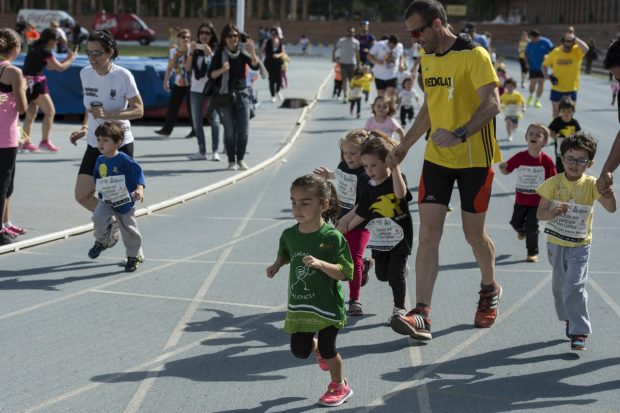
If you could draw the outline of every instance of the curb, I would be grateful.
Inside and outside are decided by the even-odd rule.
[[[278,161],[290,150],[292,146],[299,136],[306,122],[306,119],[317,103],[320,95],[332,76],[330,69],[329,74],[324,78],[312,100],[302,111],[289,135],[283,140],[278,143],[284,145],[272,156],[260,163],[244,171],[222,180],[198,189],[137,210],[134,216],[139,217],[153,214],[153,213],[178,204],[182,204],[200,196],[206,195],[219,189],[235,183],[256,173]],[[0,255],[11,252],[17,252],[23,249],[58,240],[67,239],[72,236],[82,234],[93,230],[93,223],[83,225],[29,239],[8,244],[0,247]]]

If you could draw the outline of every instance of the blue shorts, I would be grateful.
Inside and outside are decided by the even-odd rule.
[[[559,102],[564,96],[568,96],[574,101],[572,102],[576,102],[577,98],[577,91],[569,92],[561,92],[553,90],[551,90],[550,95],[550,100],[553,102]]]

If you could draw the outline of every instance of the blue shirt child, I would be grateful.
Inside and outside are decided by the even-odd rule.
[[[97,183],[103,178],[115,176],[124,176],[124,189],[127,196],[118,197],[117,194],[121,191],[116,191],[116,195],[111,199],[105,199],[105,195],[98,190],[98,198],[112,207],[119,213],[124,214],[130,211],[134,208],[135,202],[130,194],[137,189],[138,185],[145,186],[145,180],[143,172],[139,164],[132,158],[120,151],[116,156],[110,158],[100,155],[97,159],[95,166],[93,175]]]

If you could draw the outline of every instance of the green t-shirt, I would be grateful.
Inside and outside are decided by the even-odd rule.
[[[278,256],[285,258],[290,264],[288,295],[288,309],[285,321],[284,330],[289,333],[306,332],[317,332],[329,326],[340,328],[344,326],[346,321],[344,297],[342,288],[339,282],[318,269],[307,267],[303,262],[304,257],[310,255],[318,259],[337,265],[343,272],[348,280],[353,279],[353,264],[347,241],[341,233],[326,223],[318,231],[311,233],[303,233],[299,231],[297,223],[283,232],[280,238]]]

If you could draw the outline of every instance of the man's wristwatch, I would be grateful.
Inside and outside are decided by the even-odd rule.
[[[464,127],[460,127],[456,129],[453,132],[457,138],[461,140],[462,143],[465,143],[467,139],[468,130]]]

